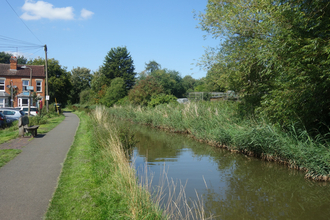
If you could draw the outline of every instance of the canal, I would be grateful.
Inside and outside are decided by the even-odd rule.
[[[290,169],[283,165],[245,156],[241,154],[234,153],[198,142],[184,135],[171,133],[153,129],[144,126],[130,125],[138,142],[133,151],[133,159],[139,176],[144,176],[145,168],[147,164],[148,175],[153,174],[152,187],[157,187],[164,176],[162,171],[166,170],[167,178],[185,185],[185,192],[188,199],[197,200],[196,191],[203,201],[205,212],[215,216],[214,219],[330,219],[330,183],[310,181],[304,178],[304,172]]]

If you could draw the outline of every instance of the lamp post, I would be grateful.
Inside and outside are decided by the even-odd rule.
[[[30,117],[30,113],[31,99],[31,91],[29,88],[29,93],[28,108],[28,117]],[[32,86],[32,68],[28,67],[24,65],[25,66],[20,67],[24,69],[26,68],[30,69],[30,77],[29,86]]]

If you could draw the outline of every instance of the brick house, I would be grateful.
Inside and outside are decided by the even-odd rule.
[[[11,86],[13,86],[14,90],[13,94],[16,94],[13,98],[13,107],[17,107],[28,106],[29,102],[29,93],[27,89],[27,86],[33,86],[33,91],[36,92],[38,102],[41,101],[44,107],[45,91],[45,71],[43,65],[25,65],[17,64],[17,57],[11,57],[10,64],[0,64],[0,107],[11,107],[11,94],[10,96]],[[30,67],[32,70],[32,85],[30,84]],[[33,99],[31,94],[31,105],[37,105]],[[21,68],[24,66],[29,67],[29,68]]]

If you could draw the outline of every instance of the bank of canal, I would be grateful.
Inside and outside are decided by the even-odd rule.
[[[157,187],[162,172],[165,166],[168,178],[186,183],[186,194],[188,198],[196,199],[196,192],[202,196],[206,213],[210,213],[218,219],[328,219],[330,215],[330,184],[326,182],[315,182],[304,178],[305,172],[289,169],[283,165],[272,162],[268,162],[238,154],[197,142],[184,135],[169,133],[137,125],[130,125],[135,134],[138,143],[134,150],[134,159],[136,167],[142,177],[145,162],[147,163],[149,172],[154,173],[153,186]]]

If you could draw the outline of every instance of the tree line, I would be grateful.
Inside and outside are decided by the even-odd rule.
[[[65,66],[60,65],[60,62],[54,58],[48,59],[48,79],[50,102],[55,102],[55,98],[60,103],[64,105],[78,103],[87,105],[102,104],[110,107],[117,103],[130,103],[140,105],[150,105],[154,106],[158,104],[171,102],[179,98],[186,97],[189,92],[198,91],[206,91],[207,85],[205,78],[199,79],[195,79],[189,75],[182,78],[178,71],[161,68],[160,64],[153,60],[145,64],[145,70],[139,73],[136,73],[133,59],[126,47],[116,47],[111,49],[106,55],[103,63],[98,70],[94,71],[84,67],[78,67],[74,68],[69,72]],[[45,60],[40,57],[34,59],[28,60],[23,56],[18,56],[18,64],[37,65],[45,65]],[[0,52],[0,63],[9,63],[12,54]]]

